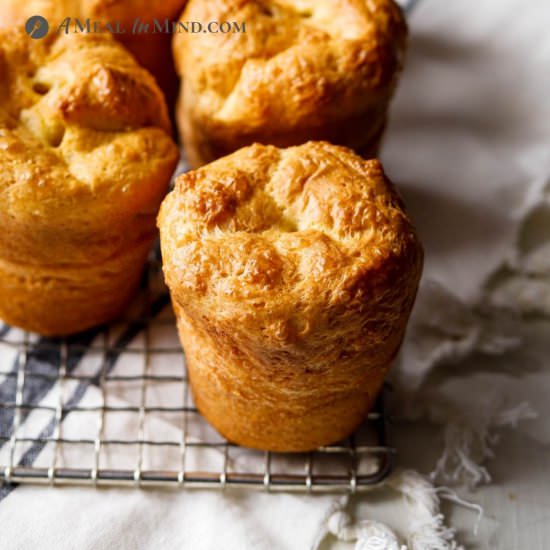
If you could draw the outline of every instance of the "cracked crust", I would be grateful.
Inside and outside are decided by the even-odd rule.
[[[401,202],[378,160],[363,160],[348,149],[321,142],[284,149],[256,144],[178,178],[175,189],[163,202],[159,218],[165,277],[170,289],[189,368],[195,400],[202,413],[230,440],[250,447],[281,451],[305,451],[347,436],[364,418],[400,345],[421,274],[422,248]]]
[[[47,335],[75,332],[106,321],[120,313],[138,283],[142,266],[155,233],[154,219],[178,158],[178,150],[169,135],[169,123],[165,101],[152,76],[142,69],[124,49],[108,36],[72,35],[34,41],[21,32],[0,31],[0,227],[0,315],[6,322]]]
[[[195,168],[253,142],[282,146],[295,145],[313,139],[320,139],[349,146],[366,156],[372,156],[376,151],[385,125],[387,108],[401,67],[405,46],[406,24],[399,8],[392,0],[190,0],[181,17],[181,21],[245,21],[246,33],[174,35],[173,48],[177,71],[182,78],[177,119],[190,164]]]

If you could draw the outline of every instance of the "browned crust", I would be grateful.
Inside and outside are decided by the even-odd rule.
[[[286,149],[254,145],[178,178],[175,190],[164,200],[159,217],[165,275],[179,321],[180,336],[186,352],[195,401],[203,414],[230,440],[252,447],[282,451],[303,451],[334,441],[352,432],[368,410],[401,343],[421,272],[423,249],[394,189],[377,160],[366,161],[344,148],[316,141],[300,146]]]
[[[246,22],[246,32],[225,34],[175,35],[173,43],[174,57],[178,73],[182,78],[177,116],[177,121],[191,166],[196,167],[254,142],[284,146],[295,145],[310,140],[325,140],[349,146],[366,155],[376,152],[385,123],[387,109],[401,68],[405,45],[406,24],[399,8],[392,0],[246,0],[190,0],[181,16],[181,20]]]
[[[76,331],[112,318],[125,304],[139,277],[147,250],[155,234],[154,219],[178,158],[178,149],[169,136],[169,121],[163,96],[152,77],[118,44],[107,36],[76,35],[32,41],[24,33],[0,31],[0,228],[0,317],[24,328],[47,334],[62,334]]]
[[[93,21],[109,22],[113,24],[119,23],[126,32],[115,36],[132,54],[141,66],[147,69],[154,76],[165,95],[168,105],[174,106],[177,94],[178,82],[171,51],[171,34],[153,33],[151,27],[154,18],[162,24],[165,19],[175,22],[183,9],[186,0],[18,0],[0,0],[0,28],[9,29],[17,28],[21,31],[28,17],[39,14],[45,17],[50,22],[50,33],[55,31],[60,24],[68,17],[79,18],[82,22],[87,18]],[[131,33],[136,19],[141,23],[150,25],[149,32],[136,34]]]

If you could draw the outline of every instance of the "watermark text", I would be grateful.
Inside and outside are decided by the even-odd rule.
[[[182,33],[197,34],[201,33],[222,34],[246,33],[246,21],[212,21],[208,22],[194,21],[172,21],[168,19],[154,19],[147,21],[143,21],[137,16],[130,26],[125,26],[119,21],[109,21],[95,20],[88,18],[80,18],[66,17],[56,26],[52,26],[45,18],[39,15],[31,16],[26,22],[25,30],[32,39],[42,38],[47,35],[50,29],[57,34],[96,34],[107,33],[116,35],[165,34],[178,34]]]

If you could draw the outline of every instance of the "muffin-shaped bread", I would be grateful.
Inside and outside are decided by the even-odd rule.
[[[114,318],[120,313],[136,288],[155,232],[155,218],[178,158],[178,151],[170,136],[169,120],[163,96],[152,77],[122,46],[106,35],[71,35],[33,41],[25,33],[0,31],[0,318],[11,324],[47,335],[60,335],[79,331]]]
[[[401,66],[405,43],[406,25],[399,7],[391,0],[251,0],[247,1],[221,0],[190,0],[180,18],[185,21],[227,21],[245,25],[245,32],[186,34],[175,34],[173,45],[176,68],[182,79],[178,104],[177,121],[190,166],[196,167],[255,142],[280,146],[297,145],[309,140],[325,140],[350,147],[367,158],[375,155],[385,125],[388,106]]]
[[[174,190],[164,199],[159,217],[165,277],[171,293],[196,405],[206,418],[229,440],[249,447],[278,451],[304,451],[345,438],[358,426],[373,403],[401,343],[421,273],[422,251],[417,235],[379,161],[363,159],[348,149],[323,142],[312,142],[286,149],[256,144],[178,178]]]
[[[10,0],[0,0],[0,28],[24,28],[25,21],[31,16],[40,15],[47,19],[50,33],[56,33],[61,24],[66,24],[66,19],[70,18],[70,33],[75,31],[75,18],[83,25],[89,19],[92,30],[95,22],[104,24],[109,22],[114,30],[121,31],[114,36],[129,49],[139,63],[154,75],[160,87],[164,92],[170,106],[175,102],[178,85],[171,52],[171,33],[159,32],[159,24],[163,29],[165,21],[175,22],[181,13],[186,0]],[[64,26],[60,32],[65,32]]]

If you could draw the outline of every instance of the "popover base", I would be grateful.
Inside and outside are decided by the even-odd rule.
[[[177,315],[179,334],[186,356],[186,363],[195,403],[202,415],[228,440],[250,448],[280,452],[304,452],[344,439],[363,422],[367,413],[372,407],[383,382],[385,369],[373,376],[367,373],[362,380],[356,378],[354,387],[344,392],[330,391],[331,387],[335,390],[341,382],[336,374],[332,379],[329,371],[321,375],[312,371],[310,376],[304,377],[302,394],[291,400],[282,395],[278,400],[275,394],[265,393],[265,388],[278,384],[285,385],[285,379],[294,368],[292,364],[277,364],[266,370],[265,366],[245,359],[246,351],[242,351],[235,339],[216,330],[209,330],[179,311]],[[311,383],[315,376],[323,378],[317,386]],[[232,371],[236,374],[232,378],[225,375]],[[303,374],[296,371],[295,378]],[[263,392],[259,393],[256,388],[262,388]]]
[[[23,265],[0,259],[0,317],[7,323],[46,336],[59,336],[78,332],[116,319],[126,307],[135,293],[141,278],[143,266],[151,247],[151,237],[131,249],[101,263],[78,266],[57,266]]]

